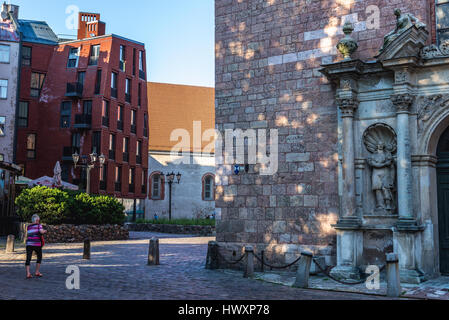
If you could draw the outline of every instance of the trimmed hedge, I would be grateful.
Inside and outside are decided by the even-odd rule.
[[[90,195],[84,193],[55,189],[40,186],[30,189],[25,189],[16,199],[17,213],[22,220],[27,222],[31,221],[31,217],[35,214],[39,215],[43,223],[51,225],[71,224],[78,225],[90,225],[123,224],[125,220],[124,207],[115,197]]]

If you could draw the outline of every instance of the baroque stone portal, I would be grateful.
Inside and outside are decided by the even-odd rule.
[[[376,206],[374,213],[380,215],[393,214],[396,208],[395,203],[395,179],[396,181],[395,166],[396,160],[393,155],[396,151],[397,145],[395,132],[392,128],[385,124],[375,124],[367,129],[364,134],[363,140],[367,149],[371,154],[367,160],[368,165],[372,168],[372,190],[375,194]]]

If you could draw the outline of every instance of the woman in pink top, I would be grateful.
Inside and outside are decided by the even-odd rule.
[[[33,215],[32,220],[32,224],[27,227],[26,255],[26,274],[27,272],[26,278],[31,280],[32,276],[30,270],[30,265],[32,257],[33,252],[36,252],[37,256],[37,260],[35,276],[39,277],[43,276],[39,271],[42,260],[42,245],[43,247],[42,239],[42,235],[48,231],[45,231],[40,223],[40,217],[37,215]]]

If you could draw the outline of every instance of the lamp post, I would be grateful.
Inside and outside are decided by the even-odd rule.
[[[82,157],[76,153],[72,155],[73,160],[75,165],[75,169],[78,167],[85,169],[86,169],[87,176],[87,180],[86,193],[90,195],[90,173],[92,169],[94,169],[97,162],[100,164],[100,168],[102,168],[105,163],[106,159],[104,155],[102,153],[99,157],[95,152],[89,155],[90,161],[90,163],[87,159],[87,156]],[[78,165],[81,157],[83,159],[83,163],[80,165]]]
[[[176,176],[174,172],[173,172],[166,175],[168,184],[169,186],[169,219],[171,222],[172,218],[172,186],[174,182],[175,184],[175,177],[176,179],[177,184],[180,184],[181,178],[182,177],[181,173],[178,173]]]

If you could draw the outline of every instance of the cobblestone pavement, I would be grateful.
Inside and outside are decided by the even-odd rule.
[[[275,299],[286,300],[325,299],[382,299],[382,297],[363,295],[358,294],[296,289],[255,280],[243,279],[241,274],[234,274],[225,272],[204,270],[208,242],[213,238],[200,238],[184,236],[160,235],[161,266],[151,267],[146,265],[149,238],[155,234],[148,233],[133,233],[130,241],[102,242],[92,243],[92,258],[89,262],[82,260],[82,244],[58,244],[46,246],[44,250],[44,261],[41,272],[45,275],[42,279],[25,280],[24,261],[24,249],[23,245],[16,247],[16,253],[7,256],[0,247],[0,299],[13,299],[26,300],[30,299],[93,300],[207,300],[211,299],[226,300],[250,300]],[[66,269],[70,265],[80,266],[81,274],[81,290],[66,290],[65,283],[67,278]],[[4,239],[0,240],[4,249]]]

